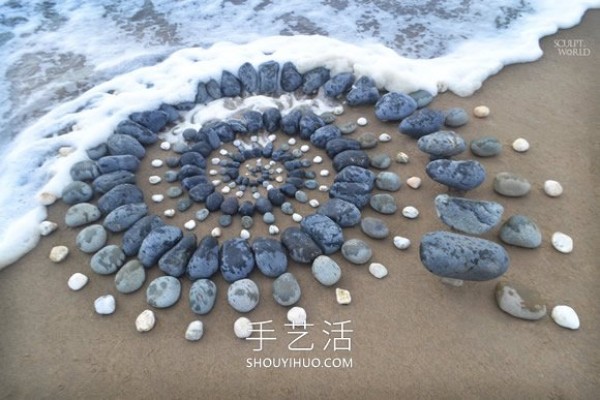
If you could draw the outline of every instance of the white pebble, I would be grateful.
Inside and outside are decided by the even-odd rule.
[[[309,201],[309,205],[314,208],[320,207],[319,206],[320,204],[318,200],[316,199],[312,199]]]
[[[296,144],[296,140],[295,138],[291,138],[288,140],[288,144],[291,146],[295,145]]]
[[[270,225],[269,228],[269,234],[272,235],[277,235],[279,232],[279,228],[275,225]]]
[[[148,178],[149,183],[153,185],[155,185],[161,182],[162,181],[161,177],[154,175]]]
[[[241,198],[244,196],[244,192],[242,191],[237,191],[236,193],[236,197]]]
[[[274,187],[272,184],[269,184],[266,188],[267,192],[268,191],[275,188]]]
[[[404,250],[410,247],[411,243],[410,239],[400,236],[395,236],[393,240],[394,246],[399,249]]]
[[[271,142],[275,142],[277,138],[277,135],[276,134],[272,134],[268,136],[268,140]]]
[[[301,307],[293,307],[288,311],[287,316],[288,321],[292,324],[293,324],[293,327],[298,326],[304,326],[306,322],[307,318],[307,315],[305,309]]]
[[[233,145],[237,147],[239,147],[241,145],[241,141],[239,139],[235,139],[233,142]]]
[[[81,273],[74,273],[69,279],[67,283],[68,286],[71,290],[76,291],[80,290],[88,283],[89,279],[87,276]]]
[[[337,288],[336,289],[336,299],[338,303],[342,305],[346,305],[351,303],[351,295],[349,291],[345,289]]]
[[[277,176],[276,178],[275,176],[275,181],[279,183],[283,182],[284,178],[281,176]]]
[[[277,163],[273,160],[270,160],[269,163],[270,166],[273,166]]]
[[[64,146],[66,147],[60,147],[58,151],[59,155],[64,157],[74,152],[75,149],[74,148],[69,146]]]
[[[302,215],[298,214],[299,213],[294,213],[292,216],[293,221],[297,222],[297,223],[301,222],[303,218]]]
[[[561,184],[559,182],[552,180],[546,180],[544,184],[544,191],[548,196],[552,197],[556,197],[560,196],[563,192],[563,188]]]
[[[251,336],[253,330],[252,323],[248,318],[244,317],[239,317],[234,323],[234,332],[236,336],[241,339],[245,339]]]
[[[230,193],[231,189],[229,186],[226,186],[222,188],[221,191],[223,194],[227,194]]]
[[[258,142],[258,136],[255,135],[253,136],[250,137],[251,142]]]
[[[252,197],[256,200],[260,198],[261,196],[260,192],[254,192],[252,195]]]
[[[278,175],[279,174],[283,173],[283,168],[279,167],[275,169],[275,171]]]
[[[198,320],[195,320],[190,323],[187,328],[185,334],[185,339],[189,341],[197,341],[201,339],[203,335],[203,325],[202,321]]]
[[[45,220],[47,221],[40,222],[39,228],[40,234],[43,236],[47,236],[54,232],[58,227],[58,224],[54,222]]]
[[[368,122],[366,118],[365,117],[361,117],[357,119],[357,125],[362,126],[366,126]]]
[[[320,171],[320,175],[321,177],[325,177],[329,176],[330,172],[329,170],[325,169],[324,169]]]
[[[403,208],[402,213],[406,218],[413,219],[418,217],[419,216],[419,212],[418,209],[412,206],[408,206]]]
[[[236,187],[236,185],[237,185],[235,181],[230,182],[227,186],[228,186],[232,189]]]
[[[573,241],[571,237],[564,233],[560,232],[555,232],[552,236],[551,240],[553,247],[557,250],[562,253],[571,253],[573,250]]]
[[[215,180],[211,181],[212,185],[216,187],[217,186],[219,186],[222,182],[223,181],[216,179],[218,180]]]
[[[249,239],[250,237],[251,236],[249,231],[245,229],[242,229],[240,233],[240,238],[243,239]]]
[[[163,212],[164,216],[169,217],[169,218],[174,216],[175,214],[175,209],[168,209]]]
[[[310,151],[310,146],[305,144],[300,147],[300,150],[304,153],[308,153],[306,152]]]
[[[387,133],[383,133],[379,135],[379,141],[383,143],[390,142],[392,138],[390,137],[392,136]]]
[[[57,196],[51,193],[45,192],[40,194],[37,197],[40,204],[46,206],[51,205],[55,203],[57,199]]]
[[[321,192],[327,192],[329,191],[329,187],[326,185],[323,185],[319,186],[318,190]]]
[[[220,161],[220,158],[216,157],[211,159],[211,164],[214,165],[219,165]]]
[[[154,312],[151,310],[147,309],[139,314],[135,321],[135,326],[137,331],[141,333],[150,331],[154,327],[156,320]]]
[[[415,177],[408,178],[406,182],[408,186],[412,188],[413,189],[417,189],[421,186],[422,182],[421,178],[414,176]]]
[[[481,105],[474,108],[473,113],[477,118],[484,118],[490,115],[490,110],[487,106]]]
[[[382,264],[378,263],[371,263],[369,267],[369,272],[376,278],[381,279],[388,275],[388,271],[386,267]]]
[[[337,116],[342,115],[344,112],[344,107],[340,105],[333,108],[332,113]]]
[[[256,159],[256,165],[258,166],[262,166],[262,159],[260,158],[258,159]]]
[[[184,224],[184,228],[188,230],[191,230],[195,229],[196,226],[196,222],[192,219],[193,220],[189,220]]]
[[[214,176],[218,175],[218,170],[214,169],[210,169],[212,170],[209,170],[209,174],[210,176]]]
[[[112,314],[115,310],[116,306],[115,302],[115,298],[111,295],[105,295],[97,298],[94,302],[94,306],[96,313],[103,315],[107,315]]]
[[[164,163],[162,160],[158,159],[154,159],[153,161],[152,159],[151,165],[156,168],[162,167]]]
[[[318,164],[322,163],[323,162],[323,158],[320,156],[315,156],[313,159],[313,163]]]
[[[399,152],[396,156],[396,162],[402,164],[407,164],[409,161],[409,157],[406,153],[402,152]]]
[[[49,256],[50,260],[56,263],[62,262],[68,255],[69,251],[68,247],[64,246],[60,245],[62,246],[56,246],[51,249]]]
[[[160,194],[153,194],[151,198],[153,202],[158,203],[162,202],[164,199],[164,195]]]
[[[564,305],[559,305],[554,307],[552,311],[551,316],[555,323],[562,327],[570,329],[575,330],[579,329],[580,325],[579,317],[572,307]]]
[[[530,146],[529,142],[526,139],[522,138],[517,138],[512,144],[513,149],[518,152],[525,152],[529,150]]]
[[[164,141],[162,143],[161,141],[160,148],[163,150],[167,151],[171,149],[171,145],[170,142]]]
[[[440,279],[442,283],[455,287],[461,287],[464,283],[464,281],[459,279],[444,277],[443,277]]]
[[[215,238],[216,238],[220,237],[222,232],[220,228],[218,226],[211,231],[211,236]]]
[[[229,154],[229,152],[225,149],[220,149],[220,152],[219,150],[220,155],[225,156]]]

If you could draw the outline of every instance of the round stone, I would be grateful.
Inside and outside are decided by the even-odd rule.
[[[250,229],[253,225],[253,218],[249,216],[243,216],[241,219],[241,224],[244,229]]]
[[[159,203],[163,201],[164,199],[164,195],[160,194],[153,194],[151,198],[154,203]]]
[[[340,267],[334,260],[329,257],[324,255],[320,255],[313,261],[311,270],[313,275],[318,282],[325,286],[331,286],[335,284],[340,280],[342,272]]]
[[[54,222],[45,220],[39,224],[39,231],[42,236],[47,236],[54,232],[58,228],[58,224]]]
[[[520,197],[524,196],[528,194],[531,188],[531,184],[524,178],[512,173],[506,172],[502,172],[497,174],[494,180],[493,186],[494,190],[499,194],[509,197]]]
[[[528,217],[521,215],[513,215],[501,227],[499,235],[500,239],[505,243],[526,248],[536,248],[540,246],[542,242],[542,235],[540,230],[536,224]]]
[[[366,132],[358,136],[357,140],[360,144],[360,148],[363,149],[370,149],[376,147],[378,143],[378,139],[376,135],[370,132]]]
[[[365,117],[361,117],[357,119],[357,125],[362,126],[366,126],[368,122],[366,118]]]
[[[77,236],[76,240],[76,244],[78,248],[82,251],[86,253],[94,253],[104,246],[106,243],[108,235],[104,227],[98,224],[94,224],[87,227],[81,230]]]
[[[409,157],[406,153],[402,152],[398,152],[395,158],[395,159],[397,163],[403,164],[407,164],[409,161]]]
[[[563,188],[561,184],[559,182],[552,180],[546,180],[544,183],[544,191],[548,196],[552,197],[556,197],[560,196],[563,192]]]
[[[299,223],[303,220],[303,216],[301,214],[297,213],[293,213],[292,216],[292,220],[295,222]]]
[[[313,163],[318,164],[322,163],[323,162],[323,158],[320,156],[315,156],[313,159]]]
[[[201,339],[203,337],[204,329],[202,321],[198,320],[191,321],[187,328],[185,334],[185,339],[189,341],[197,341]]]
[[[397,210],[397,206],[394,198],[392,195],[385,193],[379,193],[371,196],[370,200],[370,204],[371,208],[379,213],[383,214],[388,215],[394,214]]]
[[[490,110],[487,106],[483,105],[481,105],[474,108],[473,111],[474,116],[478,118],[484,118],[490,115]]]
[[[457,127],[465,125],[469,120],[469,116],[467,112],[462,108],[455,107],[450,109],[445,112],[445,119],[444,124],[449,127]]]
[[[167,308],[175,304],[179,300],[181,293],[181,283],[177,278],[170,276],[162,276],[153,280],[149,285],[146,292],[146,300],[149,305],[156,308]]]
[[[148,178],[148,182],[153,185],[155,185],[161,182],[162,180],[162,178],[158,176],[154,175],[155,176],[151,176]]]
[[[402,250],[408,249],[410,247],[411,243],[410,239],[400,236],[395,236],[393,239],[394,246],[399,249]]]
[[[191,287],[189,293],[189,303],[192,311],[197,314],[203,315],[209,313],[213,308],[216,300],[217,292],[217,287],[214,282],[208,279],[199,279],[194,282]]]
[[[290,202],[286,202],[281,205],[281,212],[287,215],[291,215],[294,213],[294,209],[292,204]]]
[[[377,176],[375,181],[375,185],[378,189],[387,191],[394,192],[399,190],[402,184],[400,177],[396,173],[387,171],[381,171]]]
[[[551,316],[555,323],[560,326],[568,329],[575,330],[579,329],[580,325],[579,317],[578,316],[574,309],[569,306],[563,305],[556,305],[552,311]]]
[[[295,198],[298,202],[303,203],[309,202],[308,201],[308,196],[305,191],[298,190],[295,194]]]
[[[231,225],[232,223],[232,216],[230,215],[221,215],[218,220],[220,226],[225,227],[227,227]]]
[[[117,291],[125,294],[134,292],[142,287],[146,279],[145,268],[138,259],[134,259],[129,261],[119,270],[115,276],[115,284]]]
[[[274,214],[273,214],[270,212],[266,212],[263,216],[263,221],[267,224],[273,224],[275,221],[276,220]]]
[[[196,222],[193,220],[189,220],[184,224],[184,228],[191,231],[192,230],[194,230],[196,226]]]
[[[162,143],[161,141],[160,148],[163,150],[167,151],[171,149],[171,145],[170,142],[164,141]]]
[[[289,311],[288,309],[287,317],[288,321],[292,324],[293,324],[293,327],[298,326],[302,326],[306,323],[307,317],[307,315],[305,309],[301,307],[295,306],[297,307],[292,307]]]
[[[301,296],[301,289],[294,275],[289,272],[285,272],[273,281],[272,287],[273,297],[277,303],[283,306],[289,306],[298,302]]]
[[[369,267],[369,272],[376,278],[381,279],[388,275],[388,271],[386,267],[383,264],[379,263],[371,263]]]
[[[239,237],[246,240],[249,239],[251,235],[249,231],[245,229],[241,229]]]
[[[354,264],[364,264],[370,260],[372,256],[372,250],[369,245],[365,242],[359,239],[349,239],[342,245],[341,252],[344,258],[350,262]]]
[[[517,152],[525,152],[529,150],[530,146],[529,142],[526,139],[522,138],[517,138],[512,144],[512,148]]]
[[[174,216],[176,212],[175,209],[166,209],[165,211],[164,209],[163,215],[169,218],[173,217]]]
[[[76,291],[80,290],[88,283],[89,279],[87,276],[81,273],[74,273],[69,279],[67,283],[68,286],[71,290]]]
[[[219,227],[215,227],[211,232],[211,236],[217,238],[221,236],[222,232],[220,228]]]
[[[385,222],[380,219],[371,217],[367,217],[361,219],[361,229],[363,233],[370,237],[374,239],[382,239],[386,238],[389,234],[389,229],[385,223]]]
[[[571,237],[564,233],[560,232],[555,232],[552,236],[551,241],[554,248],[558,251],[565,254],[573,252],[573,241]]]
[[[245,339],[251,336],[253,329],[252,322],[248,318],[244,317],[239,317],[234,323],[234,332],[236,336],[241,339]]]
[[[301,152],[306,153],[309,151],[310,151],[310,146],[305,144],[300,147]]]
[[[383,143],[386,143],[391,141],[391,135],[390,135],[387,133],[383,133],[379,135],[379,141]]]
[[[270,235],[277,235],[279,232],[279,228],[275,225],[270,225],[268,229]]]
[[[136,330],[141,333],[146,332],[152,330],[155,324],[156,320],[154,312],[151,310],[147,309],[139,314],[135,321]]]
[[[406,184],[413,189],[417,189],[421,186],[422,182],[421,178],[414,176],[412,177],[411,177],[406,180]]]
[[[210,214],[209,210],[205,208],[196,212],[195,216],[199,221],[203,221],[207,219]]]
[[[528,320],[538,320],[544,317],[547,313],[546,306],[543,301],[539,292],[520,283],[504,281],[500,281],[496,286],[495,295],[498,306],[505,312],[515,317]]]
[[[319,174],[320,174],[321,177],[325,177],[329,176],[330,172],[330,171],[326,169],[322,169],[324,170],[321,170]]]
[[[90,265],[93,271],[101,275],[109,275],[116,272],[124,263],[126,256],[120,247],[115,245],[107,245],[93,255],[90,261]]]
[[[402,215],[407,218],[412,219],[414,219],[418,217],[419,216],[419,212],[418,209],[412,206],[407,206],[402,209]]]
[[[244,313],[253,310],[258,304],[260,297],[259,289],[255,282],[246,278],[245,279],[241,279],[234,282],[228,287],[227,298],[229,305],[237,311]]]
[[[473,140],[470,144],[470,148],[472,153],[477,156],[482,157],[491,157],[500,154],[502,148],[502,144],[497,138],[493,137],[486,136]]]
[[[163,166],[164,163],[163,160],[157,159],[155,159],[151,161],[152,168],[153,167],[158,168]]]
[[[381,154],[376,154],[371,157],[370,160],[370,165],[375,168],[380,169],[388,169],[391,164],[391,159],[389,155],[384,153],[379,153]]]
[[[116,306],[115,298],[111,294],[98,297],[94,302],[95,312],[102,315],[108,315],[114,313]]]

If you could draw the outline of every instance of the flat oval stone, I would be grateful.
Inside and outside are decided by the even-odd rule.
[[[181,229],[175,226],[165,225],[152,230],[143,240],[138,253],[138,258],[145,268],[149,268],[156,264],[160,258],[178,242],[183,236]]]
[[[217,272],[219,268],[219,247],[218,240],[210,235],[205,235],[200,241],[197,248],[191,257],[187,265],[187,274],[190,279],[193,280],[204,278],[209,278]]]
[[[502,144],[497,138],[488,136],[480,138],[471,141],[470,148],[472,153],[477,156],[482,157],[492,157],[497,155],[501,153],[502,148]]]
[[[424,107],[431,103],[433,100],[433,95],[427,91],[425,90],[417,90],[417,91],[409,93],[409,96],[414,99],[417,104],[417,107],[420,108]]]
[[[312,264],[311,270],[313,275],[317,281],[325,286],[331,286],[335,284],[340,280],[342,273],[341,269],[337,263],[334,260],[327,256],[321,255],[314,260]]]
[[[339,250],[344,242],[343,232],[340,226],[336,224],[333,220],[324,215],[316,213],[318,214],[307,215],[301,222],[301,227],[314,241],[326,255],[331,254]]]
[[[377,176],[375,181],[375,185],[378,189],[393,192],[397,191],[401,188],[402,182],[400,178],[396,173],[387,171],[381,171]]]
[[[148,213],[148,206],[144,203],[135,203],[133,204],[126,204],[117,208],[109,213],[104,219],[103,226],[108,230],[114,233],[122,232],[128,229]]]
[[[367,169],[359,166],[350,165],[341,170],[337,175],[334,180],[334,182],[362,183],[367,184],[372,191],[376,177],[374,173]]]
[[[354,81],[354,75],[350,72],[346,72],[335,75],[328,80],[323,86],[324,91],[326,96],[330,97],[335,98],[345,93],[350,90]]]
[[[253,310],[258,305],[260,297],[259,289],[255,282],[249,279],[241,279],[232,283],[228,288],[227,297],[228,302],[232,308],[239,312],[245,313]]]
[[[208,279],[199,279],[192,284],[189,293],[189,304],[192,311],[197,314],[203,315],[209,313],[213,308],[216,300],[217,292],[217,287],[214,282]]]
[[[378,101],[380,97],[379,92],[377,88],[373,79],[366,76],[362,76],[355,82],[352,88],[346,95],[346,100],[348,105],[352,106],[369,105],[374,104]]]
[[[106,243],[108,235],[106,231],[102,225],[96,224],[88,226],[80,231],[76,238],[76,244],[78,248],[82,251],[86,253],[94,253],[104,246]]]
[[[484,281],[494,279],[502,275],[509,269],[509,258],[505,249],[501,246],[488,240],[442,231],[426,233],[422,238],[419,251],[421,262],[433,274],[441,277],[472,281]]]
[[[502,205],[496,202],[475,200],[457,197],[452,197],[445,194],[441,194],[435,197],[435,205],[438,217],[447,225],[453,228],[466,233],[474,235],[480,235],[490,230],[500,222],[504,209]]]
[[[370,162],[369,158],[366,152],[362,150],[346,150],[336,155],[333,160],[333,166],[336,171],[339,172],[348,166],[353,165],[365,168],[369,168]]]
[[[367,263],[371,259],[372,255],[372,250],[369,245],[365,242],[359,239],[350,239],[344,243],[341,249],[341,252],[344,258],[350,262],[358,265]]]
[[[105,295],[97,298],[94,303],[95,310],[97,314],[104,315],[109,315],[115,312],[116,305],[114,296],[110,295]]]
[[[98,167],[101,173],[101,174],[105,174],[121,170],[136,172],[138,169],[140,164],[140,160],[136,157],[132,155],[129,154],[125,155],[117,155],[107,156],[100,158],[97,162]]]
[[[100,193],[106,193],[115,187],[122,184],[135,184],[135,174],[128,171],[120,170],[98,176],[92,183],[92,186],[95,192]]]
[[[315,130],[314,133],[310,137],[310,142],[318,148],[325,149],[327,144],[329,141],[342,136],[340,129],[334,125],[325,125]]]
[[[528,320],[538,320],[546,316],[547,312],[546,306],[543,301],[539,292],[522,284],[515,282],[501,281],[496,285],[495,292],[496,301],[500,309],[509,314],[515,317]]]
[[[266,276],[271,277],[277,277],[286,272],[288,264],[287,256],[283,245],[277,240],[264,237],[258,237],[252,244],[252,248],[257,268]]]
[[[485,179],[486,175],[485,169],[479,162],[472,160],[457,161],[451,160],[442,159],[429,162],[426,167],[426,172],[430,178],[439,183],[458,190],[468,191],[477,187],[482,184]]]
[[[158,262],[159,269],[167,275],[178,277],[182,276],[186,271],[189,260],[196,249],[196,236],[193,234],[186,235],[160,258]]]
[[[89,160],[84,160],[73,164],[70,170],[70,175],[73,181],[92,181],[100,175],[100,172],[97,165],[95,161]]]
[[[516,174],[511,173],[507,172],[502,172],[497,174],[494,180],[493,187],[496,192],[504,196],[511,197],[521,197],[526,195],[530,192],[531,188],[531,184],[524,178]]]
[[[370,204],[371,208],[381,214],[390,215],[396,213],[397,207],[394,197],[392,195],[385,193],[379,193],[371,196],[370,200]]]
[[[67,211],[65,215],[65,224],[69,227],[78,227],[99,220],[101,216],[101,211],[95,205],[88,203],[80,203],[70,207]]]
[[[542,242],[542,235],[540,230],[533,220],[523,215],[512,215],[501,227],[499,235],[500,239],[505,243],[520,247],[529,248],[536,248],[540,246]]]
[[[358,136],[357,140],[360,144],[360,148],[363,149],[370,149],[375,148],[378,144],[378,140],[375,134],[371,132],[365,132]]]
[[[441,130],[421,137],[419,138],[417,143],[419,150],[424,152],[435,158],[448,158],[460,154],[466,150],[466,143],[462,137],[454,132]]]
[[[336,182],[331,187],[329,193],[330,198],[341,199],[353,204],[359,209],[364,208],[369,203],[372,187],[367,183],[343,182]]]
[[[61,198],[66,204],[71,205],[89,201],[94,195],[92,187],[88,184],[82,181],[73,181],[63,188]]]
[[[163,221],[157,215],[149,215],[140,219],[123,234],[122,245],[122,249],[127,256],[133,256],[137,254],[142,243],[145,238],[152,230],[165,225]]]
[[[360,150],[361,146],[360,142],[354,139],[348,138],[335,138],[327,142],[326,147],[325,146],[328,157],[333,158],[338,154],[344,151],[349,150]]]
[[[445,119],[444,124],[449,127],[459,127],[464,125],[469,122],[469,114],[462,108],[457,107],[446,110],[445,115]]]
[[[119,247],[115,245],[107,245],[93,255],[90,261],[90,265],[93,271],[101,275],[109,275],[116,272],[123,264],[125,260],[125,255]]]
[[[308,234],[301,229],[296,227],[289,227],[282,232],[281,239],[282,243],[286,248],[291,259],[299,263],[308,264],[312,262],[318,256],[323,254],[322,250],[319,247]]]
[[[148,304],[153,307],[162,309],[163,308],[167,308],[175,304],[179,300],[181,293],[181,283],[177,278],[169,276],[163,276],[155,279],[148,286],[146,293],[146,299]]]
[[[375,114],[380,121],[399,121],[411,115],[417,108],[417,103],[413,98],[405,94],[397,92],[390,92],[383,95],[375,104]]]
[[[301,290],[297,280],[292,273],[286,272],[274,280],[272,286],[272,292],[274,300],[279,304],[283,306],[290,306],[298,302],[301,296]]]
[[[424,108],[415,112],[408,117],[402,120],[399,126],[399,132],[415,139],[419,139],[421,137],[437,131],[442,127],[446,117],[442,111]]]
[[[382,153],[378,154],[374,154],[370,159],[370,163],[372,167],[379,169],[386,169],[390,167],[391,163],[391,158],[388,154]]]
[[[97,204],[102,213],[107,214],[119,207],[127,204],[140,203],[144,202],[144,196],[142,191],[137,186],[127,183],[116,186],[100,197]]]
[[[135,292],[142,287],[146,279],[146,274],[144,266],[136,259],[134,259],[129,261],[119,270],[115,276],[115,285],[118,292],[126,294]]]
[[[233,238],[225,241],[222,245],[220,251],[220,269],[224,279],[228,282],[233,282],[247,277],[251,272],[255,265],[254,257],[250,246],[246,240],[239,238]]]
[[[341,199],[334,198],[319,206],[317,213],[327,216],[343,228],[355,226],[360,222],[361,216],[360,210],[353,204]]]
[[[553,247],[559,252],[567,254],[573,252],[573,242],[572,238],[568,235],[564,233],[560,232],[556,232],[552,234],[551,242]]]
[[[383,220],[376,218],[370,217],[366,217],[361,220],[361,229],[363,233],[370,237],[374,239],[382,239],[386,238],[389,234],[389,229]]]

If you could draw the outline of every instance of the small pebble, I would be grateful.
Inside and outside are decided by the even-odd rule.
[[[275,169],[275,171],[278,175],[279,174],[283,173],[283,168],[279,167]]]
[[[279,232],[279,228],[275,225],[270,225],[269,228],[269,234],[272,235],[277,235]]]
[[[158,176],[154,175],[148,178],[149,183],[153,185],[155,185],[161,182],[162,180],[162,178]]]
[[[196,212],[195,216],[199,221],[203,221],[207,219],[210,213],[208,209],[204,208]]]
[[[406,153],[402,152],[400,152],[395,156],[397,157],[395,159],[397,163],[403,164],[407,164],[409,161],[409,157]]]
[[[284,178],[281,176],[277,176],[275,179],[276,182],[281,183],[283,182]]]
[[[176,198],[182,195],[183,193],[183,191],[180,186],[172,186],[167,189],[166,193],[169,198]]]
[[[196,225],[196,222],[193,220],[189,220],[184,224],[184,228],[188,230],[192,230],[195,229]]]
[[[218,175],[218,170],[212,169],[210,171],[209,169],[209,174],[210,176],[214,176]]]
[[[235,197],[242,198],[244,196],[244,192],[242,191],[237,191],[235,195],[237,196]]]
[[[153,202],[158,203],[162,202],[164,199],[164,195],[160,194],[155,194],[151,196]]]
[[[40,222],[39,228],[40,234],[43,236],[47,236],[54,232],[58,228],[58,224],[54,222],[45,220],[47,221]]]
[[[62,262],[68,255],[69,251],[68,247],[64,246],[56,246],[52,248],[49,256],[50,260],[56,263]]]
[[[300,148],[301,152],[306,153],[311,150],[309,145],[302,145]]]
[[[525,139],[523,138],[519,138],[514,141],[512,145],[513,149],[517,152],[525,152],[529,150],[530,146],[529,142]]]
[[[221,191],[223,194],[227,194],[230,193],[231,189],[229,186],[226,186],[222,188]]]
[[[240,233],[240,238],[241,238],[246,240],[250,238],[250,232],[246,229],[242,229]]]
[[[201,339],[203,335],[203,325],[202,321],[198,320],[195,320],[190,323],[187,328],[185,334],[185,339],[189,341],[197,341]]]
[[[64,157],[74,152],[75,149],[74,148],[69,146],[64,146],[66,147],[60,147],[58,151],[59,155]]]
[[[57,198],[57,196],[51,193],[50,193],[45,192],[38,195],[38,200],[42,205],[47,206],[52,204],[56,202]]]
[[[218,226],[211,231],[211,236],[215,238],[217,238],[221,236],[222,232],[220,228]]]
[[[267,224],[272,224],[275,222],[275,218],[274,214],[270,212],[266,212],[263,216],[263,221]]]
[[[293,221],[298,223],[302,221],[303,218],[302,215],[301,215],[297,213],[293,213],[292,217]]]
[[[404,250],[410,247],[411,243],[411,241],[407,238],[400,236],[395,236],[393,240],[394,246],[400,250]]]
[[[316,199],[312,199],[309,201],[309,205],[313,208],[315,208],[319,207],[320,204],[318,200]]]
[[[386,267],[382,264],[378,263],[371,263],[369,267],[369,272],[376,278],[381,279],[388,275],[388,271]]]
[[[175,214],[175,209],[168,209],[163,212],[164,216],[169,217],[169,218],[174,216]]]
[[[313,163],[318,164],[322,163],[323,162],[323,158],[320,156],[315,156],[313,159]]]
[[[307,318],[307,315],[305,309],[301,307],[293,307],[288,311],[287,316],[288,321],[292,324],[293,324],[293,327],[300,326],[304,326],[306,322]]]
[[[379,141],[383,143],[386,143],[391,141],[391,136],[387,133],[383,133],[379,135]]]
[[[271,142],[275,142],[277,138],[277,135],[276,134],[272,134],[268,136],[268,140]]]
[[[484,118],[490,115],[490,110],[487,106],[481,105],[476,107],[475,107],[473,111],[474,116],[478,118]]]
[[[571,237],[561,232],[555,232],[552,236],[551,242],[554,248],[560,252],[567,254],[573,252],[573,241]]]
[[[330,172],[329,170],[325,169],[324,169],[320,171],[320,175],[321,177],[325,177],[329,176]]]
[[[153,161],[152,159],[151,165],[156,168],[162,167],[164,163],[162,160],[158,159],[154,159]]]
[[[565,305],[558,305],[553,308],[551,315],[552,318],[556,324],[562,327],[570,329],[575,330],[579,329],[580,325],[579,317],[573,308]]]
[[[408,207],[404,207],[402,211],[403,216],[410,219],[414,219],[418,217],[419,213],[418,209],[412,206],[406,206]]]
[[[251,336],[253,329],[252,322],[248,318],[244,317],[239,317],[234,323],[234,332],[236,336],[241,339],[245,339]]]
[[[288,140],[288,144],[291,146],[294,146],[296,144],[296,140],[295,138],[291,138]]]
[[[220,149],[220,152],[219,150],[220,155],[225,156],[229,154],[229,152],[225,149]]]
[[[258,136],[254,135],[250,137],[251,142],[258,142]]]
[[[253,193],[252,196],[255,200],[258,200],[261,196],[260,192],[257,191]]]
[[[329,187],[326,185],[323,185],[319,186],[318,190],[321,192],[327,192],[329,191]]]
[[[231,225],[233,220],[231,215],[220,215],[218,219],[218,222],[221,227],[227,227]]]
[[[115,298],[111,295],[105,295],[97,298],[94,302],[94,307],[97,314],[104,315],[108,315],[114,313],[116,306],[115,302]]]
[[[338,288],[336,288],[336,299],[338,303],[342,305],[346,305],[351,303],[351,295],[349,291],[344,289]]]
[[[556,197],[560,196],[563,192],[563,188],[561,184],[559,182],[552,180],[548,180],[544,182],[544,191],[548,196],[552,197]]]
[[[215,179],[217,180],[212,180],[211,182],[214,187],[215,185],[215,187],[220,185],[222,182],[221,180]]]
[[[343,114],[344,110],[343,106],[339,105],[341,106],[338,106],[334,107],[332,111],[334,115],[338,116]]]
[[[147,309],[138,315],[135,321],[136,330],[141,333],[150,331],[154,327],[156,320],[154,312],[151,310]]]
[[[362,126],[366,126],[368,122],[366,118],[362,117],[361,117],[359,118],[358,118],[356,123],[358,124],[356,125]]]
[[[447,285],[455,287],[461,287],[464,283],[464,281],[460,279],[451,278],[445,277],[440,278],[441,282]]]
[[[162,143],[161,141],[160,148],[163,150],[167,151],[171,149],[171,145],[170,142],[164,141]]]
[[[69,279],[67,285],[68,283],[68,286],[71,290],[76,291],[80,290],[88,283],[89,279],[87,276],[81,273],[74,273]]]
[[[214,165],[219,165],[221,160],[219,159],[221,158],[216,157],[211,159],[211,164]]]
[[[421,186],[422,182],[421,178],[417,177],[411,177],[406,180],[406,184],[413,189],[417,189]]]

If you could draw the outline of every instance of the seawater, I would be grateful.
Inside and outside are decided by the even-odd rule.
[[[189,1],[111,0],[82,3],[78,0],[44,1],[21,1],[11,0],[0,5],[0,87],[0,184],[4,189],[0,194],[0,268],[10,264],[34,247],[39,239],[38,225],[47,215],[39,200],[40,193],[60,194],[63,187],[70,181],[69,170],[73,163],[86,158],[85,150],[106,140],[118,122],[133,112],[156,108],[162,103],[177,103],[193,100],[197,81],[220,77],[223,69],[235,72],[246,60],[256,65],[269,60],[294,62],[302,72],[323,64],[335,73],[349,71],[374,78],[381,89],[408,92],[422,88],[434,93],[449,90],[464,97],[479,89],[484,80],[507,64],[537,60],[542,55],[539,38],[576,25],[587,9],[600,6],[600,0],[576,0],[569,2],[545,0],[455,0],[407,1],[377,0],[366,2],[343,0],[297,1],[275,2],[267,0]],[[58,156],[58,148],[72,146],[76,151],[65,157]],[[200,107],[193,115],[203,115]]]

